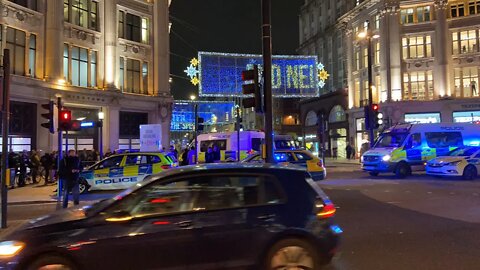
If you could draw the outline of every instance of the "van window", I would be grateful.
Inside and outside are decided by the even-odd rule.
[[[252,138],[251,140],[252,150],[259,151],[260,151],[261,146],[262,142],[262,138]]]
[[[220,150],[226,150],[226,146],[227,142],[226,140],[209,140],[207,141],[202,141],[201,144],[200,151],[203,152],[207,152],[208,148],[211,147],[217,146],[219,149]]]
[[[415,133],[413,134],[412,134],[406,146],[406,149],[415,148],[419,146],[421,146],[422,142],[421,138],[421,134],[419,133]]]
[[[461,132],[427,132],[425,133],[428,146],[432,148],[437,148],[456,147],[463,146],[463,140]]]

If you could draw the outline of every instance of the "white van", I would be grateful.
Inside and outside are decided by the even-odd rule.
[[[376,141],[373,148],[365,152],[361,158],[362,169],[375,176],[384,172],[394,172],[398,178],[403,178],[410,174],[414,170],[424,170],[426,161],[437,157],[445,155],[458,147],[467,146],[476,146],[480,145],[480,125],[467,123],[434,123],[430,124],[405,124],[397,125],[388,129],[381,134]]]

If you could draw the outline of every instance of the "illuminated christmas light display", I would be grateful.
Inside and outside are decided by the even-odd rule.
[[[194,112],[194,104],[198,104],[198,117],[204,118],[204,125],[221,125],[228,124],[235,120],[229,117],[234,109],[234,102],[214,101],[183,101],[179,100],[174,102],[171,124],[171,131],[176,132],[192,131],[194,128],[195,119]]]
[[[243,97],[242,88],[241,71],[252,68],[255,64],[259,66],[259,73],[263,72],[262,61],[262,55],[244,54],[218,53],[213,52],[199,52],[198,59],[194,58],[190,61],[190,65],[185,71],[193,85],[199,85],[199,96],[210,97]],[[319,96],[319,89],[325,87],[325,82],[330,76],[322,63],[318,63],[316,56],[304,56],[302,55],[290,56],[279,55],[272,58],[272,89],[275,97],[289,98],[302,97],[315,97]]]

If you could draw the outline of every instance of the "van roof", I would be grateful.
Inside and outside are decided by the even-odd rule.
[[[402,124],[396,125],[385,130],[385,132],[399,132],[397,133],[405,132],[424,131],[428,130],[435,131],[447,131],[462,130],[467,129],[480,131],[480,125],[469,123],[427,123],[411,124],[405,123],[407,124]]]

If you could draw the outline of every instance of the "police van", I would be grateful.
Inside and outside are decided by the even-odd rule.
[[[237,150],[240,145],[240,159],[243,160],[250,154],[260,151],[265,137],[264,132],[260,131],[240,131],[240,141],[238,146],[238,132],[223,132],[203,134],[198,135],[197,140],[198,144],[196,148],[198,155],[198,160],[200,163],[205,162],[205,158],[208,148],[217,148],[220,152],[220,161],[237,161]],[[299,147],[299,143],[293,140],[292,136],[288,135],[274,135],[274,146],[276,150],[285,149],[296,149]]]
[[[465,123],[432,123],[430,124],[404,124],[396,125],[386,130],[380,135],[371,149],[365,152],[361,158],[362,169],[374,176],[386,172],[393,172],[399,178],[403,178],[410,174],[415,170],[424,170],[427,161],[439,156],[443,156],[447,154],[458,147],[467,146],[476,146],[480,145],[480,125]]]
[[[126,153],[113,155],[98,162],[82,171],[80,175],[80,193],[84,193],[88,191],[99,190],[116,190],[125,189],[130,187],[138,182],[142,181],[146,176],[157,173],[170,168],[178,166],[175,157],[161,153],[151,152],[138,152],[134,153]]]

